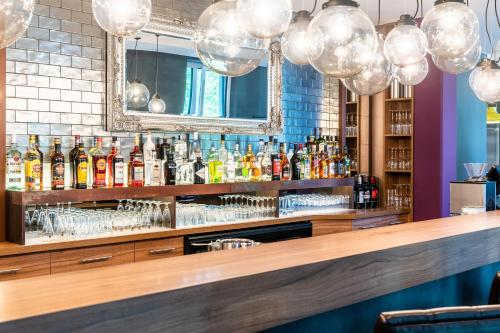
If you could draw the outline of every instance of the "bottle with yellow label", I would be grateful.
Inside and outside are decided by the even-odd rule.
[[[87,182],[88,162],[88,158],[84,150],[84,145],[85,144],[81,143],[79,145],[79,149],[77,157],[75,160],[75,168],[76,172],[75,187],[77,189],[87,189]]]
[[[41,157],[36,147],[36,139],[34,135],[30,135],[29,146],[25,155],[25,187],[26,191],[38,191],[42,189],[41,170]]]
[[[93,172],[93,188],[102,188],[106,186],[106,176],[107,162],[107,158],[106,154],[102,151],[102,138],[97,138],[97,142],[96,149],[94,149],[91,159],[93,164],[91,168]]]

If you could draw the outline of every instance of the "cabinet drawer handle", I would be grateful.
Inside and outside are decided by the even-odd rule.
[[[80,263],[83,264],[87,264],[99,262],[103,262],[111,260],[114,257],[112,256],[106,256],[97,258],[84,259],[80,260]]]
[[[151,255],[159,255],[163,254],[170,253],[176,250],[176,248],[165,248],[167,249],[150,250],[149,253]]]
[[[373,225],[371,226],[367,226],[361,227],[362,230],[371,229],[377,227]]]
[[[389,224],[390,226],[403,224],[405,222],[393,222]]]
[[[2,270],[0,271],[0,275],[10,275],[15,274],[21,271],[23,269],[21,268],[13,268],[15,269]]]

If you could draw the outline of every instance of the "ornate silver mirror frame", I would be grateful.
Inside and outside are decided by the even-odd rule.
[[[281,104],[282,92],[282,69],[283,59],[280,42],[272,42],[270,46],[268,69],[268,117],[266,122],[260,120],[207,118],[172,115],[158,115],[141,112],[127,111],[126,98],[126,72],[125,68],[126,48],[124,39],[107,35],[107,87],[106,126],[108,131],[118,131],[137,132],[147,130],[155,130],[173,132],[190,132],[240,134],[277,135],[283,133],[283,117]],[[194,31],[194,23],[171,19],[158,15],[153,15],[150,22],[143,30],[145,32],[156,33],[184,38],[192,38]]]

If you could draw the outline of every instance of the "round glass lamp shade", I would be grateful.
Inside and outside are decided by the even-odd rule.
[[[254,37],[245,30],[241,23],[241,16],[237,9],[236,1],[232,0],[224,0],[215,3],[210,6],[203,12],[199,18],[197,27],[194,36],[195,46],[198,56],[205,65],[218,74],[229,76],[242,76],[254,70],[259,65],[266,55],[268,50],[268,44],[265,40]]]
[[[460,74],[468,71],[473,69],[478,63],[480,59],[481,55],[482,48],[480,43],[477,43],[475,47],[469,51],[463,56],[451,59],[433,56],[432,57],[435,64],[439,69],[445,72],[452,74]]]
[[[472,9],[464,3],[456,1],[445,1],[434,6],[425,16],[420,27],[428,39],[428,52],[433,56],[447,59],[460,58],[470,51],[476,44],[480,37],[479,35],[480,27],[478,18]]]
[[[28,27],[33,15],[35,0],[2,0],[0,3],[0,49],[7,47],[14,43],[19,38],[23,35]]]
[[[166,104],[164,100],[157,94],[155,94],[149,102],[148,104],[148,108],[149,112],[157,114],[160,114],[165,113],[166,109]]]
[[[350,90],[359,95],[363,95],[367,96],[374,95],[388,88],[394,77],[393,67],[392,65],[385,56],[383,51],[384,47],[384,40],[379,36],[377,50],[372,59],[371,63],[359,73],[351,77],[342,80],[343,84]]]
[[[485,59],[472,71],[469,80],[470,86],[479,99],[487,103],[494,104],[500,101],[500,67],[493,61]]]
[[[399,82],[404,85],[416,85],[422,82],[426,77],[428,73],[429,69],[428,63],[425,57],[419,62],[405,67],[400,67],[394,66],[395,70],[395,79]]]
[[[99,26],[107,32],[118,37],[130,36],[142,29],[149,21],[151,16],[151,0],[92,0],[92,6],[93,14]]]
[[[137,80],[134,80],[127,85],[126,96],[127,94],[127,104],[128,108],[135,109],[143,108],[147,106],[150,99],[150,93],[148,88],[141,82]]]
[[[418,63],[426,56],[427,44],[427,39],[425,35],[415,24],[412,18],[408,15],[403,15],[398,22],[396,27],[390,31],[386,38],[384,51],[386,56],[392,64],[399,67],[403,67]]]
[[[281,44],[283,55],[292,63],[299,65],[309,64],[308,55],[308,49],[310,44],[307,38],[307,30],[312,18],[309,12],[305,11],[300,11],[294,21],[283,35],[281,39]]]
[[[286,31],[292,19],[293,13],[293,9],[292,0],[238,0],[237,6],[239,11],[242,15],[242,21],[245,28],[252,36],[259,38],[269,38],[277,36]]]
[[[360,72],[369,64],[376,49],[377,43],[376,31],[373,24],[368,16],[355,5],[339,5],[334,3],[338,2],[331,0],[325,7],[311,22],[308,28],[307,38],[310,43],[308,59],[311,65],[318,71],[323,74],[332,76],[336,78],[346,78],[354,75]],[[353,3],[351,0],[346,2]],[[327,5],[333,2],[333,5]]]

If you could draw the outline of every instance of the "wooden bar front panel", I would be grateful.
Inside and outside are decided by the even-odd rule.
[[[46,253],[27,255],[23,255],[0,258],[0,281],[4,281],[25,278],[46,275],[50,274],[50,253],[46,252]]]
[[[5,178],[6,152],[6,49],[0,49],[0,176],[1,174],[0,181],[0,241],[5,241],[6,217],[6,196],[5,187],[6,189]]]
[[[135,243],[135,260],[136,262],[149,260],[166,258],[180,256],[184,255],[183,237],[174,237],[176,238],[171,238],[149,241],[143,241]]]

